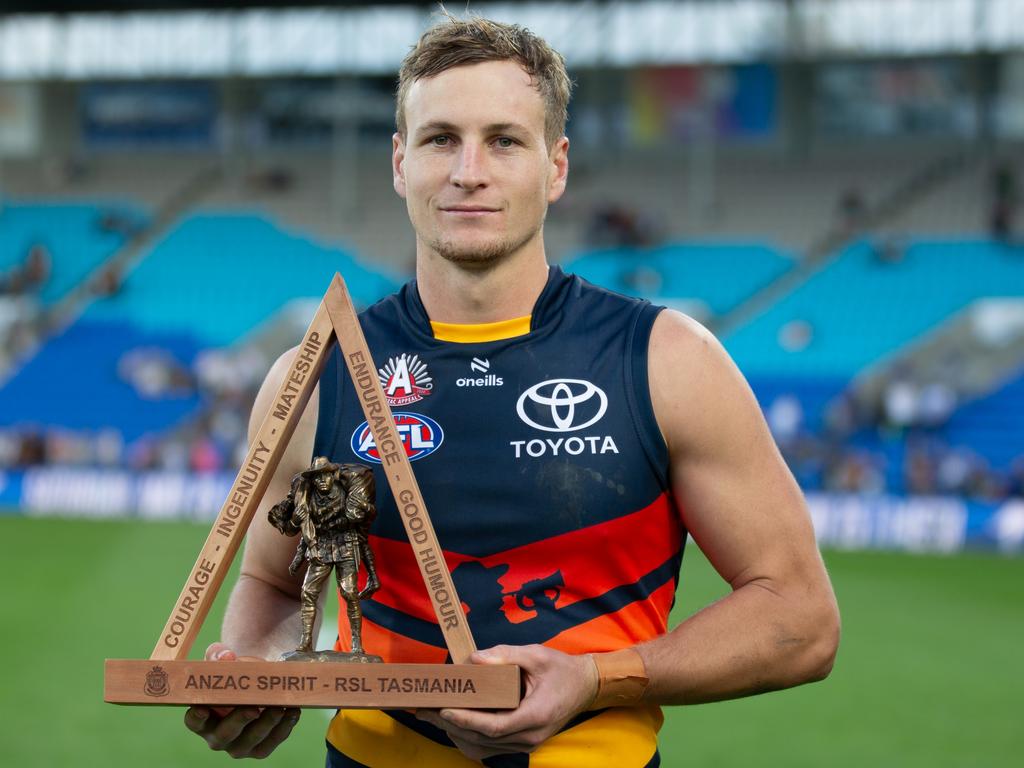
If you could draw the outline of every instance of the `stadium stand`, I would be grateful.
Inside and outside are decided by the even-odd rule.
[[[95,432],[114,426],[128,443],[145,434],[167,429],[194,411],[199,403],[193,386],[182,392],[165,392],[159,397],[142,397],[125,377],[118,376],[119,360],[134,349],[158,349],[186,367],[193,362],[199,350],[195,337],[186,333],[142,331],[130,323],[83,319],[49,341],[0,392],[1,427],[46,431],[51,429]]]
[[[711,324],[734,315],[740,322],[722,327],[722,339],[749,379],[804,487],[904,490],[912,457],[906,431],[894,436],[876,413],[844,424],[842,412],[851,387],[865,371],[894,361],[977,298],[1024,295],[1020,256],[1012,246],[986,240],[986,187],[997,159],[964,153],[948,143],[813,147],[798,157],[764,146],[684,150],[612,153],[577,148],[568,195],[552,208],[544,231],[553,258],[593,282],[682,309]],[[388,290],[412,260],[412,239],[391,184],[387,146],[371,144],[344,165],[327,148],[270,151],[242,158],[205,151],[95,155],[59,185],[29,162],[13,161],[4,170],[11,187],[68,205],[72,199],[104,199],[114,188],[154,210],[167,210],[168,190],[183,188],[212,168],[218,171],[169,216],[162,216],[154,239],[126,267],[121,289],[89,306],[76,324],[54,340],[0,394],[0,415],[12,426],[16,400],[30,390],[37,376],[54,376],[64,342],[110,339],[96,365],[116,379],[117,361],[127,359],[164,380],[183,370],[189,385],[146,399],[135,384],[119,380],[121,401],[141,405],[120,410],[116,422],[126,444],[121,460],[134,466],[189,466],[191,447],[215,434],[215,420],[234,425],[221,434],[238,436],[258,375],[289,333],[278,312],[294,296],[318,296],[336,268],[346,275],[357,301],[365,304]],[[195,369],[211,365],[228,370],[251,351],[255,335],[277,333],[239,377],[241,393],[212,390]],[[642,224],[633,247],[586,246],[609,209]],[[937,438],[935,465],[954,447],[981,439],[964,404]],[[993,471],[1006,471],[994,448],[976,449]],[[129,446],[151,440],[143,435],[163,435],[142,460]],[[84,422],[55,417],[49,423],[94,434]],[[226,466],[234,448],[218,437],[220,463]],[[97,413],[111,407],[96,381]],[[871,215],[858,222],[851,200]],[[161,346],[164,355],[130,354]],[[751,297],[768,295],[765,306],[750,305]],[[316,242],[346,242],[344,250]],[[89,375],[78,384],[92,393]]]
[[[255,336],[279,314],[289,314],[296,297],[320,297],[338,269],[345,275],[355,302],[365,306],[391,290],[396,285],[390,277],[366,268],[347,253],[285,231],[259,215],[203,214],[182,219],[106,297],[96,300],[73,325],[44,345],[0,392],[0,429],[41,437],[45,453],[70,457],[70,463],[93,463],[96,459],[92,448],[70,449],[67,445],[91,443],[107,428],[114,427],[123,448],[119,461],[144,466],[189,467],[191,450],[216,451],[216,469],[231,459],[238,443],[244,441],[246,415],[257,385],[270,361],[261,356],[240,372],[230,361],[243,358],[249,334]],[[227,436],[214,447],[208,435],[218,422]]]
[[[1024,400],[1024,370],[1020,370],[1018,374],[988,395],[964,404],[953,413],[945,429],[947,440],[954,445],[970,446],[993,466],[1002,469],[1013,470],[1015,461],[1019,463],[1024,455],[1024,409],[1020,408]],[[1017,467],[1016,471],[1021,473],[1024,467]]]
[[[860,370],[893,353],[975,299],[987,296],[1024,296],[1021,254],[1015,249],[982,240],[937,241],[921,240],[907,243],[897,261],[879,252],[877,242],[862,240],[851,245],[822,270],[745,327],[725,337],[724,342],[743,369],[754,375],[784,371],[818,375],[852,376]],[[806,322],[810,336],[804,345],[787,350],[780,339],[789,323]]]
[[[691,304],[691,314],[718,315],[728,311],[756,290],[766,285],[791,267],[792,257],[762,244],[698,243],[685,243],[640,250],[614,250],[585,254],[566,262],[565,268],[596,284],[627,294],[646,296],[657,302],[678,305],[684,302]]]
[[[38,292],[39,300],[45,305],[52,304],[64,296],[120,247],[135,229],[142,225],[145,216],[135,206],[90,204],[5,202],[0,212],[0,273],[6,272],[21,263],[33,246],[41,245],[49,252],[52,263],[52,274]]]
[[[896,147],[824,145],[794,156],[774,146],[711,148],[707,168],[688,151],[680,148],[613,153],[583,146],[573,148],[568,192],[550,209],[544,232],[552,258],[561,261],[578,256],[596,210],[612,203],[630,208],[654,223],[664,242],[765,243],[784,252],[802,254],[836,222],[843,194],[856,189],[868,205],[884,197],[894,185],[956,151],[947,144],[915,143]],[[130,199],[152,209],[206,165],[217,164],[223,169],[224,181],[202,204],[213,211],[259,212],[288,227],[329,242],[346,242],[366,260],[396,271],[407,271],[413,252],[413,236],[404,218],[404,202],[394,193],[390,168],[390,143],[369,144],[352,157],[339,160],[327,148],[265,149],[238,159],[207,151],[106,152],[81,161],[81,171],[69,181],[54,182],[41,161],[8,160],[3,168],[6,185],[21,196],[57,200]],[[946,233],[953,224],[958,234],[985,232],[984,206],[976,200],[951,219],[942,203],[924,209],[914,231]],[[977,195],[976,180],[957,175],[951,196]],[[287,182],[268,185],[269,177]]]
[[[265,321],[291,298],[321,296],[335,271],[343,272],[355,302],[365,307],[394,287],[394,280],[364,266],[350,254],[284,230],[261,215],[201,213],[182,220],[143,260],[118,294],[94,305],[83,320],[126,321],[144,330],[172,330],[191,334],[201,346],[227,346]]]

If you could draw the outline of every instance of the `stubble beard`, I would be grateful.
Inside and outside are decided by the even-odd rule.
[[[518,251],[538,235],[542,228],[543,221],[532,230],[519,239],[505,238],[497,239],[480,246],[463,246],[450,239],[438,238],[428,243],[429,247],[445,260],[464,268],[477,269],[485,269],[503,261],[512,254]]]

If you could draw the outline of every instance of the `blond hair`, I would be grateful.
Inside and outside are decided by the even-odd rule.
[[[545,138],[549,148],[564,134],[572,85],[567,73],[563,57],[542,39],[523,27],[476,17],[457,19],[442,9],[446,19],[427,30],[403,61],[399,73],[396,101],[396,124],[399,135],[406,136],[405,103],[411,85],[418,80],[431,77],[457,66],[488,61],[515,60],[531,78],[545,103]]]

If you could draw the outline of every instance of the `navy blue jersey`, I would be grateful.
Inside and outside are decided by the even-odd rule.
[[[667,450],[654,417],[647,376],[649,334],[659,309],[649,303],[611,293],[553,267],[522,334],[500,339],[468,332],[461,338],[438,338],[413,283],[361,313],[361,323],[456,587],[477,645],[542,643],[570,653],[615,650],[665,633],[686,534],[669,494]],[[314,453],[338,462],[363,462],[376,468],[378,512],[370,537],[383,586],[364,605],[363,639],[368,650],[394,662],[442,662],[447,656],[444,641],[348,373],[336,350],[331,354],[320,380],[320,411]],[[331,727],[330,742],[348,755],[360,739],[352,735],[370,715],[343,712]],[[643,720],[651,736],[620,765],[645,765],[651,756],[660,713],[641,709],[632,714],[603,714]],[[348,625],[339,621],[339,648],[348,645]],[[408,727],[385,715],[386,728]],[[577,726],[552,740],[571,737]]]

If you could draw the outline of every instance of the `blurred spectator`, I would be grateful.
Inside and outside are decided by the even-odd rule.
[[[945,451],[938,461],[936,476],[938,490],[944,493],[956,495],[965,495],[971,485],[971,479],[978,469],[978,460],[971,452],[964,449],[954,449]]]
[[[143,229],[143,225],[135,216],[116,209],[104,209],[99,212],[96,221],[96,226],[99,231],[105,234],[116,234],[127,240],[132,238]]]
[[[937,492],[936,473],[936,467],[926,447],[918,441],[908,441],[904,464],[904,482],[905,488],[908,493],[920,495],[932,495]]]
[[[843,233],[851,234],[861,229],[865,222],[867,207],[863,194],[859,187],[850,185],[840,195],[836,205],[836,221],[837,229]]]
[[[123,465],[124,455],[124,440],[119,430],[112,428],[102,429],[96,436],[94,443],[94,459],[97,466],[113,468]]]
[[[1009,164],[1005,163],[996,168],[992,177],[992,193],[990,215],[990,231],[993,238],[1007,243],[1013,239],[1014,231],[1014,219],[1019,199],[1019,189],[1015,171]]]
[[[814,328],[808,320],[798,319],[785,323],[779,330],[777,339],[780,347],[789,352],[798,352],[807,348],[813,340],[814,334]]]
[[[854,432],[861,424],[861,413],[856,400],[850,392],[844,391],[827,409],[824,416],[826,434],[832,437],[842,439]]]
[[[896,378],[888,383],[884,393],[883,410],[885,422],[888,426],[898,431],[903,431],[917,422],[919,411],[919,392],[917,386],[911,382],[900,378]]]
[[[169,397],[186,397],[194,394],[196,385],[191,373],[168,353],[164,350],[153,347],[131,349],[121,357],[118,363],[118,376],[133,387],[139,396],[145,399],[157,399]]]
[[[780,445],[789,443],[796,439],[803,425],[803,409],[798,399],[792,395],[783,395],[776,398],[769,407],[766,415],[769,427],[775,439]]]
[[[829,469],[825,479],[826,490],[844,493],[883,493],[886,489],[884,476],[877,464],[877,458],[857,452],[844,453]]]
[[[905,256],[906,246],[902,238],[894,234],[889,235],[883,236],[874,242],[873,249],[875,260],[882,265],[893,265],[901,263]]]
[[[256,193],[277,194],[284,194],[291,190],[295,183],[295,176],[289,169],[281,167],[273,167],[252,174],[246,179],[246,183],[250,190]]]
[[[646,265],[641,265],[625,271],[619,276],[619,280],[625,288],[640,295],[651,296],[657,295],[661,289],[664,280],[662,274],[652,266]]]
[[[43,169],[43,176],[52,187],[61,188],[78,184],[88,179],[91,174],[91,170],[84,160],[75,156],[60,157],[55,155],[47,160]]]
[[[21,441],[15,465],[23,467],[37,466],[47,463],[47,446],[43,435],[37,431],[29,431],[22,435]]]
[[[1015,458],[1012,463],[1007,481],[1006,491],[1008,496],[1012,496],[1024,498],[1024,454]]]
[[[35,243],[28,251],[23,269],[24,291],[29,292],[35,292],[41,289],[49,279],[52,271],[52,259],[48,249],[41,243]]]
[[[639,248],[651,246],[658,241],[657,228],[653,222],[639,212],[617,203],[607,203],[593,207],[585,236],[586,245],[593,247],[632,247]]]
[[[90,287],[94,295],[100,298],[108,298],[114,296],[121,291],[123,280],[121,274],[121,268],[116,264],[110,264],[103,268],[93,279]]]
[[[38,293],[49,279],[52,269],[52,258],[46,246],[40,242],[35,242],[30,246],[22,263],[13,267],[0,277],[0,294],[5,294],[18,296]]]
[[[921,389],[918,401],[917,421],[920,426],[931,429],[936,429],[944,426],[949,419],[957,405],[956,392],[947,384],[940,381],[926,383]]]
[[[190,470],[197,472],[212,472],[222,469],[224,464],[223,459],[213,440],[205,435],[200,435],[190,445],[189,460]]]

